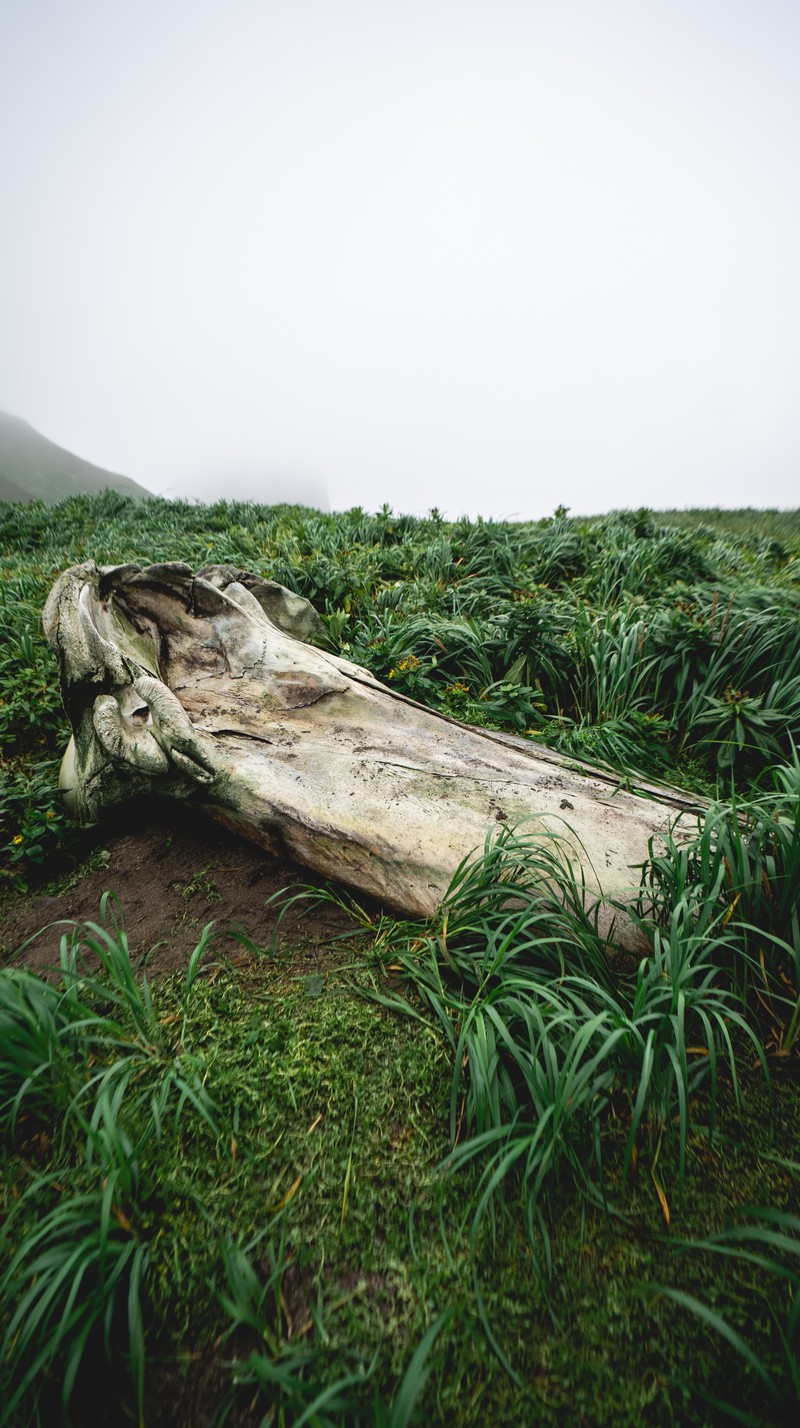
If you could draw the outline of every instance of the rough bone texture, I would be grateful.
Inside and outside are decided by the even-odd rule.
[[[274,582],[225,566],[208,567],[196,576],[185,563],[102,568],[89,561],[60,576],[43,611],[46,633],[59,658],[63,699],[74,733],[61,770],[67,802],[79,818],[94,819],[105,807],[149,790],[193,801],[237,833],[411,914],[431,915],[461,860],[483,847],[489,829],[523,823],[526,834],[556,836],[569,859],[581,869],[592,901],[610,898],[632,903],[649,846],[692,801],[674,789],[651,789],[649,798],[619,790],[613,777],[577,768],[526,741],[464,726],[425,709],[379,683],[368,672],[307,642],[320,628],[311,605]],[[604,906],[600,920],[608,935],[634,946],[634,929]]]

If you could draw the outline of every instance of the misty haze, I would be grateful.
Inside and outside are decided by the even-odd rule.
[[[639,505],[793,506],[798,490],[800,347],[800,199],[794,178],[800,127],[800,9],[794,3],[676,3],[456,4],[454,0],[414,0],[398,9],[347,0],[336,3],[143,4],[123,9],[88,0],[65,6],[7,6],[0,21],[0,100],[4,217],[0,238],[0,404],[56,444],[157,494],[309,500],[339,510],[354,505],[530,518],[564,505],[583,513]]]

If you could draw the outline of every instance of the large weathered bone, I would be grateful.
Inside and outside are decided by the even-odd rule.
[[[88,561],[60,576],[44,608],[45,631],[59,658],[64,702],[74,733],[61,770],[68,804],[80,819],[94,819],[104,807],[149,790],[190,799],[237,833],[413,915],[435,911],[461,859],[483,846],[488,829],[524,821],[527,833],[556,834],[583,874],[591,897],[633,901],[648,846],[692,800],[676,790],[650,788],[651,798],[620,790],[614,777],[580,769],[524,740],[469,727],[435,714],[376,681],[368,672],[307,642],[321,626],[310,604],[277,584],[222,565],[196,574],[184,563],[100,568]],[[634,929],[622,925],[616,935],[631,944]],[[610,932],[611,912],[603,909],[601,924]]]

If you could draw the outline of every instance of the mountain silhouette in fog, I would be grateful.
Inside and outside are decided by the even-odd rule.
[[[108,471],[82,459],[47,439],[22,419],[0,411],[0,500],[26,502],[39,499],[53,504],[77,494],[89,494],[111,489],[123,495],[144,498],[153,494],[132,479]]]
[[[128,477],[113,473],[84,460],[47,439],[24,420],[0,411],[0,501],[25,503],[39,499],[49,503],[57,503],[73,495],[95,493],[107,489],[139,499],[153,497],[154,493]],[[197,474],[188,490],[173,488],[161,493],[168,498],[213,503],[223,499],[272,505],[285,503],[302,505],[325,511],[330,509],[325,481],[304,472],[291,472],[254,463],[241,463],[234,459],[221,465],[224,470],[213,475],[208,471]]]

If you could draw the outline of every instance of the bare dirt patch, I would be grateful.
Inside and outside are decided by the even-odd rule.
[[[63,891],[11,897],[0,910],[0,959],[42,971],[55,965],[65,922],[99,921],[102,894],[110,890],[119,900],[133,959],[146,961],[150,972],[180,971],[207,922],[215,921],[214,947],[235,962],[246,960],[249,954],[236,935],[241,933],[259,947],[270,948],[278,928],[277,948],[292,946],[303,970],[324,972],[336,956],[330,940],[354,927],[347,913],[332,905],[297,904],[288,909],[278,925],[282,901],[274,897],[319,881],[290,861],[271,856],[220,827],[191,807],[150,802],[145,806],[122,809],[104,826],[92,868]]]

